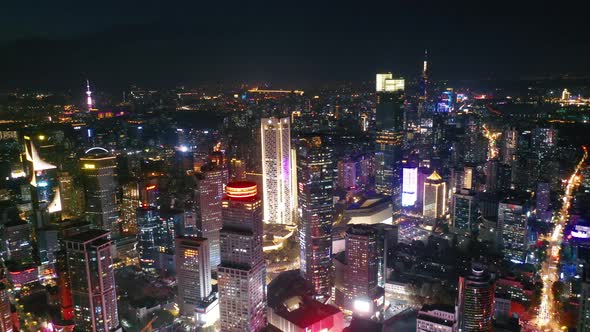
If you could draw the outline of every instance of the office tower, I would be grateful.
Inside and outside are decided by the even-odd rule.
[[[208,239],[208,243],[211,261],[210,265],[215,270],[220,263],[220,231],[222,227],[222,210],[221,203],[224,192],[224,187],[227,181],[227,171],[224,169],[210,165],[201,169],[201,172],[196,174],[196,187],[194,193],[194,202],[195,218],[197,235]]]
[[[226,194],[222,200],[223,222],[223,227],[221,231],[221,263],[218,267],[218,286],[221,330],[230,332],[247,331],[253,332],[262,330],[266,325],[266,270],[262,246],[263,236],[263,206],[257,192],[257,185],[252,182],[234,182],[226,185]]]
[[[246,166],[243,160],[234,158],[232,158],[229,163],[229,174],[231,181],[242,181],[246,180]]]
[[[418,168],[417,185],[417,199],[416,203],[417,207],[423,207],[424,191],[424,185],[426,181],[426,180],[432,173],[432,171],[428,168],[424,167],[420,167]]]
[[[378,234],[370,226],[360,225],[354,225],[349,228],[346,233],[345,246],[345,254],[347,267],[345,271],[345,295],[347,298],[347,309],[352,311],[356,315],[367,317],[373,316],[379,308],[377,304],[378,297],[380,296],[378,284],[380,261],[380,257],[378,239]]]
[[[178,302],[181,315],[191,317],[195,316],[196,311],[211,293],[211,271],[208,246],[207,239],[194,237],[177,237],[175,247],[177,281],[178,289]]]
[[[57,276],[57,285],[59,289],[59,293],[60,311],[62,320],[69,322],[73,320],[74,316],[74,306],[73,302],[70,277],[68,271],[68,265],[65,245],[63,241],[61,241],[59,250],[56,254],[56,265],[55,265]],[[76,235],[90,230],[90,224],[86,222],[74,222],[68,221],[60,224],[59,233],[60,238],[62,239]]]
[[[33,263],[33,250],[30,225],[26,222],[20,219],[14,219],[3,225],[2,236],[2,252],[4,260],[8,260],[24,264]]]
[[[497,226],[499,238],[502,248],[502,252],[504,255],[504,259],[517,263],[524,263],[526,256],[528,244],[527,233],[528,235],[528,219],[527,214],[528,208],[523,200],[511,198],[500,202],[498,208],[498,222]]]
[[[581,285],[580,296],[579,314],[577,328],[578,332],[590,332],[590,276],[587,267],[583,272]]]
[[[30,174],[30,187],[34,226],[36,230],[43,228],[60,219],[59,213],[61,212],[61,202],[59,186],[57,179],[57,166],[48,163],[39,156],[36,146],[31,137],[24,135],[25,151],[25,158],[28,163],[28,174]]]
[[[300,227],[299,231],[300,243],[300,268],[302,275],[310,285],[315,295],[319,297],[326,296],[331,292],[331,280],[330,271],[331,267],[332,229],[334,209],[333,200],[333,174],[332,149],[318,136],[302,139],[297,149],[298,210]]]
[[[418,185],[418,168],[414,165],[410,164],[406,164],[403,168],[403,176],[402,199],[402,206],[405,207],[413,206],[417,203]]]
[[[140,205],[139,184],[137,180],[130,180],[122,185],[121,213],[122,230],[124,234],[138,234],[137,223],[137,219],[136,212]]]
[[[435,171],[424,181],[423,198],[423,217],[429,219],[436,219],[444,216],[446,209],[446,184],[437,172]]]
[[[78,184],[73,176],[67,172],[59,172],[58,176],[61,202],[62,206],[62,220],[80,218],[84,212],[84,195],[82,186]]]
[[[115,156],[110,155],[107,149],[97,147],[89,149],[85,152],[85,156],[80,158],[81,169],[85,189],[86,205],[86,217],[88,221],[98,228],[103,230],[110,231],[114,234],[119,234],[117,196],[116,169],[116,161]]]
[[[401,210],[401,201],[402,189],[401,176],[402,148],[404,132],[404,78],[394,79],[391,73],[377,74],[376,92],[377,96],[376,121],[375,170],[375,188],[377,192],[392,195],[394,221],[398,217]]]
[[[537,213],[544,212],[549,210],[550,196],[550,187],[549,183],[541,182],[537,184],[536,197],[536,207]]]
[[[555,152],[554,150],[557,145],[558,141],[558,130],[551,128],[534,128],[531,133],[531,147],[533,152],[536,156],[535,157],[540,160],[550,157]]]
[[[266,223],[287,224],[292,224],[295,204],[292,193],[294,189],[292,182],[292,167],[290,133],[290,123],[289,118],[271,118],[261,118],[261,137],[264,203],[264,219]]]
[[[346,189],[355,188],[356,186],[356,165],[354,161],[347,159],[345,160],[339,160],[337,165],[338,173],[338,179],[337,184],[338,182],[338,188]]]
[[[119,327],[116,289],[111,250],[111,244],[108,231],[100,230],[92,230],[69,237],[64,240],[64,245],[66,249],[66,258],[71,284],[72,296],[74,307],[74,319],[76,327],[84,331],[98,331],[107,332]]]
[[[8,287],[4,281],[0,281],[0,332],[10,332],[14,331],[12,320],[11,309],[10,296]]]
[[[423,305],[418,314],[416,322],[416,332],[455,332],[457,327],[456,324],[457,324],[455,308],[451,306],[431,304]]]
[[[516,159],[517,148],[518,142],[518,131],[513,128],[509,128],[503,131],[502,137],[503,143],[501,150],[501,154],[503,162],[507,164],[512,166]]]
[[[455,232],[472,232],[477,219],[477,203],[475,194],[471,193],[464,188],[461,192],[453,194],[453,205],[452,203],[453,210],[452,217],[453,227]]]
[[[500,193],[504,193],[510,191],[512,187],[512,168],[510,165],[502,163],[498,165],[497,173],[496,188]]]
[[[137,248],[139,256],[139,266],[146,272],[155,272],[156,266],[155,266],[158,255],[162,246],[163,239],[165,235],[158,209],[151,207],[141,207],[136,210],[138,233],[138,239]]]
[[[457,313],[458,313],[458,332],[475,332],[479,331],[484,332],[492,331],[492,320],[494,313],[494,306],[495,286],[494,281],[490,273],[483,267],[474,265],[469,273],[465,276],[461,276],[459,280],[459,293]]]
[[[569,89],[564,89],[562,92],[561,96],[561,100],[566,101],[568,101],[570,99],[571,95],[570,91],[567,90]]]

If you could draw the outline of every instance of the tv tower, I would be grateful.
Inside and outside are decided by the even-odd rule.
[[[88,111],[90,111],[92,109],[93,103],[91,95],[92,93],[90,89],[89,81],[87,78],[87,89],[86,93],[87,97],[87,101]]]
[[[428,52],[426,49],[424,55],[423,67],[422,76],[420,84],[420,97],[424,99],[425,99],[427,94],[428,70]]]

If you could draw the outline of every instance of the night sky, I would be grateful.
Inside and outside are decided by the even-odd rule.
[[[561,74],[590,75],[590,32],[582,9],[566,1],[554,2],[535,1],[532,5],[498,1],[435,1],[341,2],[317,0],[314,6],[296,2],[245,1],[240,3],[220,1],[194,1],[190,2],[106,0],[102,1],[4,1],[0,6],[0,88],[39,88],[60,89],[75,88],[88,77],[95,85],[113,89],[122,88],[132,83],[152,86],[195,85],[222,81],[227,83],[265,81],[282,88],[346,81],[372,80],[375,72],[386,70],[409,77],[418,76],[424,49],[430,50],[431,76],[441,79],[514,78]]]

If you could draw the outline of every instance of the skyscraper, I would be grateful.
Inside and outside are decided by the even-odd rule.
[[[0,332],[13,332],[13,326],[11,316],[11,308],[10,297],[8,288],[4,282],[0,282]]]
[[[292,224],[295,204],[293,194],[292,173],[291,147],[290,136],[290,118],[261,118],[261,138],[262,160],[263,180],[264,202],[264,219],[266,223],[287,224]]]
[[[57,167],[43,160],[39,155],[36,147],[31,137],[26,135],[24,136],[25,154],[25,158],[28,162],[28,174],[30,174],[30,183],[32,207],[35,230],[43,228],[47,226],[54,221],[59,219],[58,215],[61,211],[61,202],[59,186],[57,178]],[[45,137],[41,134],[40,137]]]
[[[403,173],[402,206],[407,207],[416,205],[417,199],[418,173],[418,169],[415,165],[407,164],[403,166]]]
[[[437,172],[435,171],[424,181],[423,200],[423,217],[429,219],[436,219],[442,217],[446,211],[446,184]]]
[[[107,332],[119,327],[119,322],[115,281],[111,251],[111,244],[108,231],[100,230],[91,230],[86,232],[66,238],[64,244],[66,251],[66,260],[71,283],[72,296],[74,307],[74,320],[77,327],[84,331]]]
[[[158,210],[152,207],[141,207],[136,210],[138,233],[137,249],[139,256],[139,264],[142,270],[146,272],[155,272],[155,266],[164,236],[164,230]]]
[[[504,255],[504,259],[517,263],[524,263],[525,261],[528,245],[528,241],[527,237],[528,231],[528,219],[527,212],[528,208],[523,200],[519,199],[508,199],[499,203],[498,212],[498,227],[499,239],[502,246],[502,252]]]
[[[345,253],[347,266],[344,279],[345,283],[345,291],[347,299],[348,309],[357,315],[367,317],[373,316],[378,308],[379,286],[378,288],[379,265],[379,256],[378,235],[370,226],[362,225],[354,225],[347,229],[345,243],[346,249]]]
[[[298,206],[300,227],[299,231],[300,243],[300,267],[302,275],[307,281],[313,290],[315,295],[321,297],[328,295],[331,290],[332,282],[330,273],[332,244],[332,229],[334,208],[333,201],[333,172],[332,149],[318,136],[302,139],[297,149]]]
[[[221,233],[221,263],[218,267],[218,284],[221,330],[230,332],[247,331],[252,332],[261,331],[266,325],[266,270],[262,247],[263,233],[263,207],[257,191],[257,185],[252,182],[235,182],[226,185],[226,194],[222,200],[223,226]]]
[[[85,190],[86,204],[86,216],[88,221],[92,223],[95,227],[118,234],[119,232],[118,217],[117,194],[116,171],[116,161],[115,156],[110,155],[107,149],[95,147],[86,151],[84,157],[80,158],[81,169],[82,173]]]
[[[455,232],[469,232],[473,231],[473,228],[477,219],[477,205],[476,196],[467,190],[463,189],[460,193],[456,193],[452,195],[453,199],[453,205],[452,203],[453,210],[452,217],[453,227]]]
[[[178,288],[178,302],[181,315],[190,317],[194,317],[197,308],[202,306],[202,304],[211,292],[211,271],[207,239],[192,237],[177,237],[175,246],[177,282]]]
[[[474,265],[469,273],[465,276],[461,276],[459,280],[458,317],[458,332],[484,332],[492,331],[492,320],[494,313],[494,306],[495,286],[493,278],[485,268],[477,265]]]
[[[375,188],[377,192],[392,195],[394,220],[395,220],[401,211],[402,201],[401,165],[402,159],[402,150],[404,127],[404,111],[403,107],[405,96],[404,94],[405,82],[403,78],[394,79],[391,73],[377,74],[376,89],[377,96],[376,127],[377,131],[375,144]]]
[[[221,203],[224,192],[224,187],[227,182],[227,170],[209,164],[207,167],[202,167],[201,172],[196,174],[196,187],[194,192],[195,212],[197,235],[208,239],[208,243],[210,255],[211,265],[215,270],[220,263],[220,231],[222,227],[222,210]]]

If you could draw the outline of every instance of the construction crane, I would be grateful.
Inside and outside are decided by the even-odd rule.
[[[153,332],[153,329],[152,324],[157,320],[158,316],[154,316],[140,331],[141,332]]]

